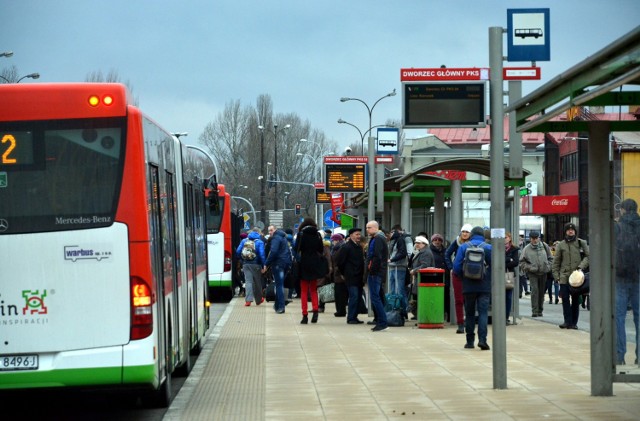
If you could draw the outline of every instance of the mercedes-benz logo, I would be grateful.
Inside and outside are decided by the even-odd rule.
[[[3,219],[0,219],[0,232],[3,232],[7,230],[9,225],[7,220]]]

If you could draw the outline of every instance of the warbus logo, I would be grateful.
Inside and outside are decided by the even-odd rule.
[[[556,199],[552,200],[551,205],[554,206],[567,206],[569,202],[567,198],[562,198],[564,199]]]
[[[0,232],[3,232],[7,230],[8,228],[8,221],[4,219],[0,219]]]
[[[47,291],[45,289],[41,295],[39,290],[34,291],[28,290],[23,290],[22,295],[25,300],[25,305],[22,310],[24,315],[31,314],[38,314],[40,315],[49,313],[44,301],[44,299],[47,295]]]
[[[77,245],[73,245],[71,246],[64,246],[64,259],[68,261],[76,262],[77,260],[81,260],[94,259],[98,261],[110,258],[112,254],[112,251],[108,249],[108,246],[99,246],[81,247]]]

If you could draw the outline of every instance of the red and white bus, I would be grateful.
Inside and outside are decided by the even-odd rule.
[[[218,184],[218,194],[207,189],[207,232],[208,261],[210,297],[211,301],[215,299],[230,300],[234,294],[234,288],[237,283],[237,273],[235,269],[237,264],[234,245],[238,245],[240,241],[239,235],[243,225],[243,220],[238,210],[237,203],[226,190],[224,184]],[[218,206],[211,206],[211,200],[218,200]]]
[[[171,401],[171,375],[188,373],[192,366],[190,355],[201,351],[209,324],[207,294],[204,184],[210,170],[205,156],[187,148],[129,102],[124,84],[63,83],[55,84],[0,84],[0,389],[71,387],[147,391],[152,403],[166,407]]]

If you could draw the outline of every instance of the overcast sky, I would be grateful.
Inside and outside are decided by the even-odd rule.
[[[550,8],[551,24],[551,61],[537,63],[542,69],[542,82],[522,82],[524,95],[635,28],[640,22],[640,4],[638,0],[469,1],[395,0],[220,0],[154,1],[132,0],[1,0],[0,52],[14,51],[13,57],[0,59],[0,69],[15,64],[21,76],[38,71],[42,76],[37,82],[83,81],[89,73],[100,70],[106,75],[112,68],[132,86],[141,108],[167,130],[189,132],[186,142],[194,144],[206,125],[232,100],[240,100],[243,105],[253,105],[258,95],[267,94],[272,97],[276,114],[294,112],[343,146],[361,140],[355,128],[336,123],[340,117],[367,131],[368,115],[365,106],[357,102],[340,103],[339,97],[358,97],[370,105],[395,88],[401,93],[400,68],[413,67],[488,67],[488,27],[507,26],[507,9]],[[401,94],[381,101],[373,111],[373,125],[401,117]],[[511,66],[520,66],[528,63],[504,63]],[[27,79],[20,83],[37,83]]]

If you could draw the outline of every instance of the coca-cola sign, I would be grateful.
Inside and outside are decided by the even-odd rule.
[[[577,214],[579,211],[579,199],[577,195],[573,196],[533,196],[532,199],[531,214],[539,215],[552,214]]]

